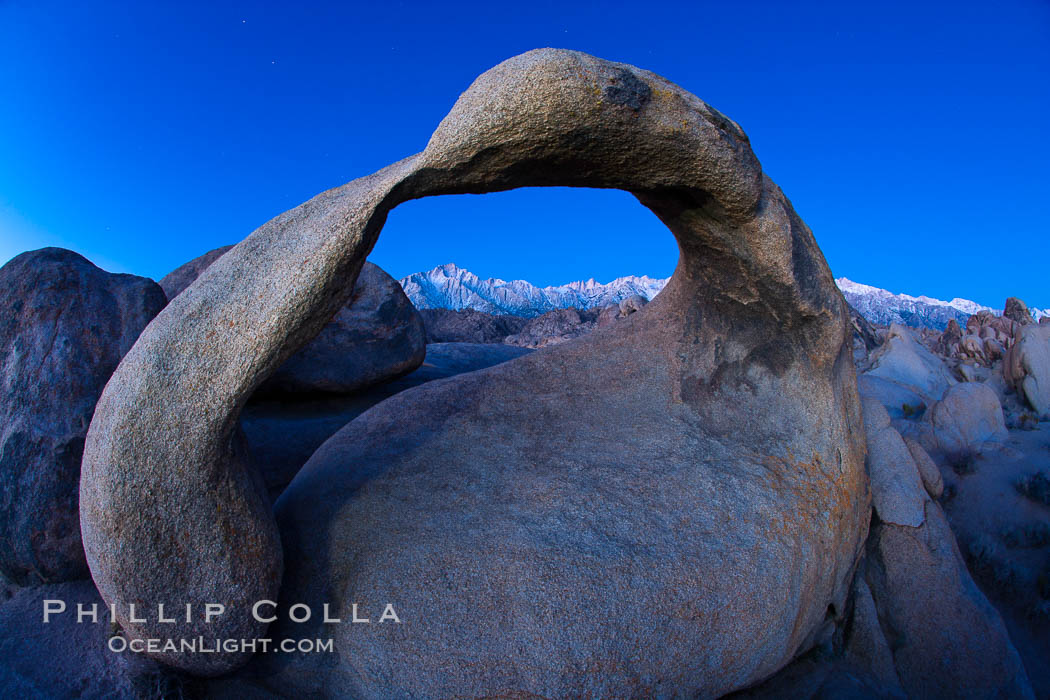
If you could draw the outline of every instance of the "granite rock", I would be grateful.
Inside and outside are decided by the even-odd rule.
[[[421,309],[420,313],[424,322],[428,343],[502,343],[507,336],[520,332],[528,320],[517,316],[491,314],[470,309],[461,310],[443,309]]]
[[[293,355],[258,388],[259,393],[265,395],[350,394],[410,372],[419,366],[425,354],[425,330],[422,318],[405,294],[399,283],[374,264],[366,261],[353,287],[352,295],[312,342]],[[215,249],[184,264],[160,280],[169,298],[173,299],[233,246],[226,246]]]
[[[977,454],[989,443],[1002,443],[1008,436],[1001,404],[994,390],[983,383],[967,382],[953,386],[948,390],[941,401],[937,402],[925,416],[933,430],[933,436],[940,451],[949,456],[963,456]]]
[[[249,617],[250,601],[280,596],[321,610],[321,602],[358,602],[378,618],[385,603],[394,603],[405,624],[323,625],[319,615],[300,625],[280,615],[269,636],[332,636],[339,654],[256,656],[251,672],[280,694],[527,696],[720,695],[766,679],[812,645],[845,603],[870,519],[862,424],[852,361],[848,310],[810,231],[760,167],[741,128],[694,96],[653,73],[570,51],[543,49],[513,58],[485,73],[459,98],[422,153],[328,192],[270,221],[222,257],[165,309],[133,348],[102,396],[87,438],[80,508],[89,564],[106,601],[219,600],[231,611],[206,632],[227,637],[259,636],[265,629]],[[229,448],[238,411],[248,395],[340,309],[391,207],[427,195],[503,190],[524,185],[625,188],[656,213],[678,239],[682,256],[672,281],[643,310],[580,338],[490,368],[414,387],[374,406],[322,445],[279,498],[274,522],[264,496]],[[248,659],[232,652],[209,658],[163,654],[162,660],[196,673],[228,672]],[[166,635],[205,631],[179,622]],[[133,635],[160,633],[147,624],[130,627]]]
[[[1007,384],[1017,392],[1035,412],[1041,416],[1050,415],[1050,325],[1041,323],[1022,326],[1017,330],[1016,341],[1007,351],[1003,361],[1002,372]]]
[[[78,510],[79,473],[85,437],[98,396],[120,360],[165,301],[162,290],[151,279],[103,271],[75,252],[56,248],[47,248],[21,254],[0,268],[0,476],[0,573],[21,584],[67,581],[88,576],[80,534]]]

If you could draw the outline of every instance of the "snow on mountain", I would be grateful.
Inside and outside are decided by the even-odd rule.
[[[650,300],[664,287],[668,279],[655,279],[645,276],[625,276],[603,284],[592,279],[555,286],[539,287],[522,280],[481,279],[473,273],[449,263],[425,272],[414,273],[400,281],[407,295],[418,308],[472,309],[489,313],[534,317],[558,308],[596,308],[619,302],[636,293]],[[957,298],[947,301],[927,297],[893,293],[880,288],[855,282],[843,277],[835,281],[849,303],[871,322],[882,325],[896,323],[942,330],[952,318],[964,325],[967,318],[977,311],[987,309],[1001,315],[1001,310],[991,309],[966,299]],[[1033,317],[1050,316],[1050,310],[1031,309]]]
[[[635,294],[651,299],[663,288],[668,280],[631,276],[618,278],[606,284],[599,283],[594,280],[578,281],[559,286],[539,287],[522,280],[481,279],[469,271],[450,263],[425,272],[416,273],[400,280],[407,295],[418,308],[473,309],[489,313],[534,317],[555,309],[575,307],[580,308],[602,307],[619,302]]]
[[[884,325],[896,322],[915,327],[925,327],[942,330],[953,317],[963,326],[970,315],[982,310],[988,310],[998,315],[1002,315],[1002,309],[994,309],[966,299],[954,298],[949,302],[925,296],[913,296],[905,294],[895,294],[883,289],[854,282],[842,276],[835,281],[849,303],[871,322]],[[1031,312],[1034,318],[1050,315],[1050,310],[1031,308]]]
[[[951,319],[956,320],[964,326],[968,317],[980,310],[991,309],[968,300],[956,298],[949,302],[924,296],[917,297],[905,294],[894,294],[886,290],[868,285],[856,283],[844,277],[836,279],[837,284],[849,303],[866,318],[873,323],[887,325],[895,322],[914,327],[925,327],[943,330]]]

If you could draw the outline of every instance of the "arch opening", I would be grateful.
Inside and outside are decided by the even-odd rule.
[[[435,551],[443,569],[473,571],[477,596],[460,589],[417,643],[467,650],[478,659],[500,643],[456,622],[478,595],[494,610],[516,593],[504,581],[485,578],[505,567],[488,565],[506,541],[520,544],[516,560],[540,595],[547,575],[557,576],[556,590],[594,592],[581,608],[560,611],[581,624],[578,639],[615,639],[654,650],[642,671],[612,678],[624,692],[636,678],[702,679],[683,694],[717,696],[768,675],[813,640],[830,602],[840,610],[860,547],[866,494],[859,409],[851,366],[845,308],[811,234],[760,168],[740,128],[693,96],[654,74],[569,51],[541,50],[511,59],[483,75],[457,102],[423,152],[321,195],[267,223],[231,250],[161,312],[127,355],[103,393],[87,436],[80,502],[85,548],[93,576],[106,601],[162,601],[176,590],[184,601],[225,600],[229,610],[247,611],[260,598],[315,599],[352,578],[378,596],[388,584],[421,601],[428,597]],[[619,188],[633,193],[670,228],[683,252],[670,283],[654,302],[616,327],[460,379],[473,385],[460,394],[452,382],[433,382],[383,402],[325,444],[279,502],[280,528],[247,468],[228,447],[246,397],[344,304],[390,210],[405,201],[433,195],[553,185]],[[689,623],[656,640],[636,623],[650,611],[674,609],[711,622],[699,636]],[[246,614],[227,616],[218,627],[179,623],[184,636],[258,637],[265,628]],[[645,573],[666,577],[649,591],[650,606],[625,593],[638,578],[620,557],[661,550],[669,554],[644,566]],[[224,672],[247,662],[246,653],[205,658],[161,654],[161,660],[204,675]],[[543,666],[540,676],[554,679],[573,664],[541,634],[526,663]],[[374,552],[416,552],[405,578],[385,579],[392,567],[354,568]],[[723,612],[727,599],[748,603],[766,623],[745,637]],[[554,531],[591,566],[583,571],[547,546]],[[494,687],[496,664],[461,669],[477,687]],[[395,654],[378,656],[384,676],[408,683]],[[179,551],[173,570],[143,571],[141,564],[164,559]],[[154,637],[155,630],[120,619],[131,634]],[[316,553],[318,531],[341,545]],[[595,663],[608,664],[601,644],[586,649]],[[682,528],[653,530],[652,513]],[[820,542],[820,547],[791,548],[777,543]],[[423,663],[441,663],[440,654],[420,653]],[[689,669],[667,667],[669,659],[688,660]],[[594,551],[595,532],[612,548]],[[596,604],[603,615],[578,614]],[[720,572],[701,582],[696,572]],[[478,532],[491,538],[478,550]],[[567,686],[545,694],[573,694]]]

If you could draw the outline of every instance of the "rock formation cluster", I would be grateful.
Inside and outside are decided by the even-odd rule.
[[[845,302],[809,229],[759,165],[739,125],[655,73],[575,52],[543,49],[510,59],[478,77],[440,124],[423,152],[321,195],[270,221],[235,246],[210,251],[156,282],[100,270],[77,254],[52,248],[26,253],[0,268],[0,356],[4,365],[0,429],[0,647],[0,685],[8,696],[132,698],[190,687],[208,697],[1029,697],[1050,692],[1050,595],[1049,524],[1050,323],[1037,323],[1021,301],[1008,299],[1002,316],[983,310],[941,332],[871,324]],[[366,260],[392,207],[421,196],[551,185],[614,187],[630,191],[665,222],[683,251],[678,270],[658,296],[628,295],[596,309],[558,309],[526,319],[470,311],[416,310],[398,283]],[[124,656],[104,650],[112,638],[331,638],[332,654],[189,653],[165,649]],[[36,618],[48,599],[115,607],[115,625],[77,625],[66,615],[42,633]],[[130,614],[132,602],[141,609],[222,603],[218,619]],[[250,614],[257,601],[275,601],[273,622]],[[338,617],[371,616],[372,625],[329,621],[325,605]],[[308,620],[291,619],[295,603],[314,611]]]
[[[81,474],[81,526],[92,577],[106,601],[151,604],[172,598],[219,601],[231,612],[209,626],[196,620],[164,628],[117,613],[122,629],[134,638],[169,634],[253,638],[267,629],[248,614],[253,601],[281,597],[318,607],[327,598],[393,599],[416,614],[413,636],[389,625],[356,632],[334,629],[340,663],[304,657],[275,665],[257,656],[271,687],[285,693],[491,694],[512,689],[546,695],[629,694],[674,684],[684,693],[721,694],[764,678],[810,646],[843,609],[868,524],[868,491],[845,305],[812,235],[758,165],[739,126],[660,76],[570,51],[540,50],[509,60],[481,76],[453,107],[422,153],[327,193],[269,222],[214,262],[153,321],[112,377],[94,413]],[[434,194],[541,185],[626,188],[668,223],[684,251],[678,274],[645,310],[585,336],[452,381],[432,382],[396,395],[359,416],[317,450],[271,509],[263,487],[235,441],[239,406],[344,305],[387,211],[403,200]],[[240,651],[202,656],[162,651],[155,658],[190,672],[214,676],[243,666],[251,656]],[[513,634],[492,625],[492,613],[509,619]],[[178,551],[172,567],[142,567]],[[270,634],[290,634],[279,618]],[[608,440],[609,424],[620,426],[618,440]],[[551,629],[551,619],[576,621]]]

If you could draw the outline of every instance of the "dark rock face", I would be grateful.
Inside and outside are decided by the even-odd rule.
[[[0,397],[0,573],[21,584],[66,581],[88,575],[81,543],[78,504],[79,474],[85,435],[98,398],[115,367],[149,321],[165,304],[163,292],[153,281],[131,275],[106,273],[75,252],[52,247],[21,254],[0,269],[0,361],[3,370]]]
[[[354,285],[352,297],[337,313],[316,338],[287,360],[258,390],[265,394],[308,394],[319,393],[350,394],[413,371],[422,364],[425,354],[425,333],[423,321],[397,282],[376,265],[366,262]]]
[[[509,345],[531,348],[537,348],[561,343],[590,333],[597,325],[600,309],[578,309],[570,308],[551,311],[528,321],[518,333],[507,337],[503,342]]]
[[[16,698],[48,700],[55,698],[105,698],[113,700],[135,700],[147,697],[160,697],[163,688],[174,689],[175,679],[150,659],[130,652],[118,653],[106,648],[111,629],[106,606],[89,580],[32,587],[20,590],[10,599],[0,604],[0,689],[5,698]],[[65,612],[50,615],[47,623],[42,622],[45,600],[65,602]],[[78,624],[76,613],[78,603],[88,610],[97,605],[97,622],[91,622],[87,616]]]
[[[478,78],[434,133],[425,151],[318,197],[270,221],[230,251],[166,308],[128,355],[102,395],[88,434],[80,499],[85,545],[95,582],[108,602],[224,602],[228,613],[212,625],[120,622],[134,636],[258,637],[265,629],[250,617],[251,602],[275,597],[320,608],[329,603],[394,604],[404,623],[324,625],[320,614],[300,626],[279,618],[270,637],[332,637],[339,655],[260,655],[251,665],[268,687],[282,695],[407,696],[717,696],[764,680],[812,645],[845,606],[871,515],[847,308],[811,233],[761,168],[740,128],[694,96],[655,74],[570,51],[538,50],[508,60]],[[391,207],[427,195],[553,185],[621,188],[632,192],[676,234],[682,254],[675,276],[646,308],[585,336],[502,364],[406,390],[359,416],[318,450],[276,503],[277,526],[265,497],[229,447],[244,399],[340,309]],[[200,675],[225,672],[247,662],[246,654],[173,655],[157,657]],[[650,88],[648,102],[621,77],[623,70]],[[608,84],[627,91],[607,100]],[[164,556],[189,541],[178,559]]]
[[[879,346],[880,342],[876,328],[862,315],[851,305],[849,305],[850,320],[854,335],[855,340],[860,341],[869,352]],[[958,327],[957,323],[953,320],[949,321],[949,325],[953,323]]]
[[[885,684],[881,679],[874,676],[864,668],[859,668],[847,659],[811,654],[798,659],[772,678],[756,687],[725,696],[724,700],[826,700],[845,698],[852,700],[904,700],[907,696],[897,687]]]
[[[446,343],[432,343],[426,346],[426,359],[418,369],[399,379],[379,384],[351,395],[256,398],[249,402],[240,418],[250,451],[274,500],[322,443],[357,416],[389,397],[420,384],[496,365],[529,353],[527,349],[498,344]]]
[[[1015,297],[1009,297],[1006,301],[1003,316],[1021,325],[1027,325],[1035,323],[1035,322],[1027,306],[1024,301]]]
[[[490,314],[470,309],[462,310],[440,309],[419,310],[425,324],[428,343],[501,343],[507,336],[519,333],[528,320],[517,316]]]
[[[944,357],[951,357],[961,341],[963,336],[962,330],[956,319],[950,320],[945,329],[934,344],[933,351]]]
[[[214,262],[234,246],[228,245],[212,250],[182,265],[169,273],[161,279],[159,283],[169,301],[173,299],[194,281]]]

